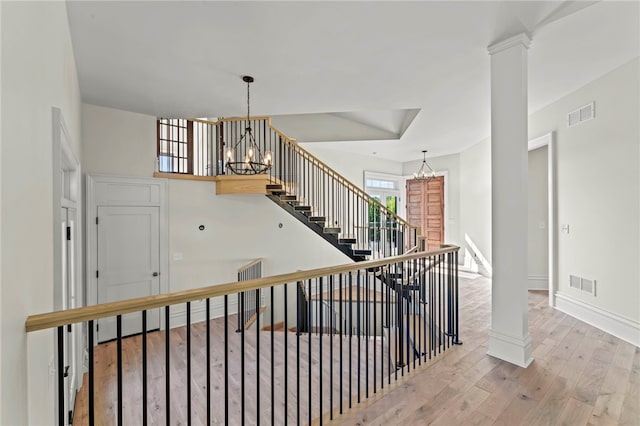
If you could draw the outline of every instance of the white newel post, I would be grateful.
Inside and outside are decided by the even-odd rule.
[[[528,366],[532,361],[531,339],[528,330],[527,289],[527,225],[528,203],[527,183],[528,175],[528,159],[527,50],[531,41],[527,35],[520,34],[488,47],[491,58],[491,144],[492,194],[492,258],[493,262],[491,327],[489,333],[488,354],[522,367]]]

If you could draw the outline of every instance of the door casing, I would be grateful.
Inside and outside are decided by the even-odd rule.
[[[102,175],[87,175],[86,180],[87,211],[86,216],[86,266],[87,304],[92,305],[97,304],[98,282],[96,275],[98,265],[97,250],[97,226],[96,221],[99,206],[154,206],[159,208],[160,232],[159,242],[160,246],[159,286],[161,294],[169,292],[168,219],[168,179],[112,176]],[[160,329],[164,328],[164,310],[160,311]],[[94,342],[98,342],[97,330],[94,330]]]

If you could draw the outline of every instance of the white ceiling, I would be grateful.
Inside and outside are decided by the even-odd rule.
[[[425,148],[434,156],[462,151],[490,134],[488,45],[525,30],[534,39],[529,52],[529,108],[532,112],[640,55],[639,2],[518,1],[418,2],[281,2],[145,1],[139,2],[69,1],[67,7],[83,102],[165,117],[207,117],[246,115],[246,87],[240,76],[251,75],[257,80],[251,87],[251,113],[257,115],[285,115],[319,113],[391,134],[390,139],[372,141],[322,142],[325,146],[350,152],[355,151],[400,161],[418,159]],[[319,134],[311,125],[324,121],[313,117],[306,128],[298,124],[290,135],[304,143],[306,134]],[[405,130],[406,118],[399,110],[421,110]]]

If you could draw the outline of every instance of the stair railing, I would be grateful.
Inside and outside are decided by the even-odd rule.
[[[255,321],[257,316],[261,314],[261,309],[265,307],[264,295],[262,290],[240,292],[238,295],[238,323],[237,332],[247,328]],[[262,278],[262,270],[263,258],[258,258],[239,268],[237,275],[239,282]]]
[[[31,316],[26,319],[26,332],[49,333],[57,339],[57,367],[54,375],[58,387],[64,387],[63,355],[66,343],[65,334],[69,324],[82,323],[87,332],[88,371],[76,402],[77,415],[73,424],[190,424],[194,423],[257,424],[312,424],[333,419],[420,366],[428,365],[459,342],[457,246],[429,252],[419,252],[383,259],[353,263],[92,306]],[[298,283],[308,290],[317,286],[319,303],[328,302],[349,323],[329,326],[337,331],[328,333],[323,326],[305,332],[289,333],[289,328],[298,322],[300,306],[296,306],[294,293]],[[230,301],[240,293],[262,290],[269,293],[271,312],[264,320],[268,331],[262,331],[259,316],[256,329],[233,333],[237,314],[229,314]],[[421,271],[409,285],[411,291],[428,295],[425,304],[417,297],[401,298],[402,288],[394,290],[377,278],[377,270],[396,264],[396,270]],[[96,326],[101,320],[116,318],[116,340],[96,345]],[[172,309],[186,307],[186,326],[171,328]],[[57,418],[50,423],[64,424],[69,409],[61,397],[57,402]],[[148,316],[161,312],[161,330],[150,330]],[[395,335],[389,338],[396,347],[381,342],[382,327]],[[320,309],[320,324],[324,323],[324,312]],[[216,317],[215,310],[220,308],[221,316]],[[282,321],[282,327],[275,327],[277,321]]]
[[[298,145],[295,140],[272,126],[270,117],[233,117],[210,121],[195,119],[191,120],[193,128],[191,132],[193,139],[194,165],[193,170],[195,175],[222,175],[230,173],[226,164],[241,162],[250,155],[254,157],[270,155],[271,167],[267,172],[272,183],[284,184],[286,192],[312,208],[311,217],[324,218],[325,228],[339,230],[342,237],[356,239],[354,249],[372,253],[369,258],[374,259],[402,254],[418,244],[419,230],[368,194],[316,157]],[[248,144],[234,145],[249,125],[256,140],[256,146]],[[233,148],[230,158],[228,148]]]

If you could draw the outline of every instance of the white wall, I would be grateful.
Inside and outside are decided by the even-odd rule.
[[[528,161],[528,260],[529,288],[535,288],[548,289],[548,250],[549,246],[548,235],[548,183],[547,179],[548,173],[547,158],[548,150],[547,145],[528,152]]]
[[[460,154],[460,236],[464,248],[466,260],[471,260],[470,264],[478,267],[478,272],[491,277],[492,270],[491,265],[492,260],[491,245],[492,228],[491,221],[491,147],[490,140],[488,137]]]
[[[364,171],[369,171],[401,176],[403,171],[402,168],[402,163],[373,156],[348,153],[321,147],[322,143],[301,143],[300,146],[314,155],[347,179],[362,189],[364,185]]]
[[[169,245],[170,275],[169,292],[236,281],[238,268],[259,257],[265,258],[263,276],[346,263],[352,261],[280,207],[263,195],[216,195],[214,182],[169,180]],[[156,146],[156,117],[85,104],[83,110],[84,173],[152,177],[155,166]],[[179,324],[185,307],[172,308],[173,324]],[[122,155],[127,152],[136,153],[128,160],[123,162]],[[204,308],[195,302],[191,308],[197,313]],[[175,253],[180,253],[182,260],[173,261]],[[205,225],[205,231],[198,230],[199,225]]]
[[[48,362],[54,355],[53,331],[42,331],[27,335],[23,329],[27,315],[51,311],[53,307],[53,260],[52,161],[52,106],[59,106],[69,129],[73,151],[81,159],[80,138],[80,95],[64,2],[2,2],[1,31],[2,73],[1,77],[2,103],[1,213],[3,225],[1,239],[1,313],[2,333],[1,356],[1,425],[51,424],[54,411],[54,381],[49,379]]]
[[[151,177],[156,167],[156,117],[87,104],[82,104],[82,134],[85,142],[83,156],[83,170],[88,173],[143,177]]]
[[[445,204],[446,213],[448,217],[448,221],[445,225],[445,243],[450,244],[461,245],[460,232],[460,154],[451,155],[429,158],[428,156],[427,161],[432,168],[437,172],[446,172],[445,183],[445,189],[446,195]],[[418,170],[422,163],[421,159],[403,163],[403,176],[410,176]],[[405,194],[403,198],[406,200],[406,190],[404,190]]]
[[[635,322],[640,321],[639,226],[638,222],[640,189],[639,180],[640,101],[639,96],[639,59],[635,60],[613,71],[530,116],[529,134],[532,138],[552,131],[556,131],[557,162],[558,227],[566,223],[570,226],[568,234],[559,232],[558,245],[558,292],[574,299]],[[569,129],[566,123],[567,113],[595,100],[596,118]],[[568,287],[569,274],[597,280],[597,295],[593,296]]]
[[[340,264],[351,263],[350,259],[272,201],[263,195],[216,195],[214,183],[177,180],[169,180],[170,260],[174,253],[180,253],[183,260],[170,262],[170,291],[175,291],[236,281],[238,268],[257,258],[264,258],[263,276],[268,276]],[[177,316],[185,309],[179,307],[171,312]],[[280,311],[276,309],[276,321],[281,320]],[[193,304],[194,311],[202,308],[199,304]],[[277,304],[281,300],[279,291],[276,297]],[[295,313],[295,299],[290,298]],[[205,226],[204,231],[198,230],[200,224]]]

